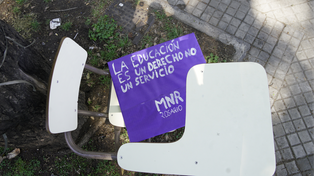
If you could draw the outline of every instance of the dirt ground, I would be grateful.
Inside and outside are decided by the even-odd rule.
[[[0,19],[4,20],[14,27],[21,35],[31,42],[35,41],[33,46],[44,56],[48,63],[52,64],[61,39],[65,36],[72,38],[87,51],[91,48],[101,48],[100,44],[91,40],[88,35],[89,30],[92,29],[91,24],[95,23],[99,17],[103,15],[111,4],[110,0],[103,1],[97,0],[65,0],[61,1],[55,0],[4,0],[0,5]],[[89,75],[85,71],[82,80],[81,88],[86,94],[86,103],[92,111],[106,112],[108,108],[109,84],[103,84],[97,75]],[[176,27],[182,30],[181,36],[187,34],[194,32],[201,47],[204,57],[209,56],[211,53],[218,56],[220,61],[225,61],[229,62],[235,52],[234,46],[228,46],[172,18],[171,23]],[[142,39],[138,45],[132,44],[120,50],[120,57],[159,43],[163,41],[167,41],[167,37],[162,29],[164,27],[162,21],[155,16],[155,21],[146,35],[150,37],[150,42],[147,37]],[[88,146],[99,151],[114,151],[113,137],[113,128],[110,124],[106,124],[93,135],[89,141]],[[38,157],[43,168],[49,171],[55,162],[54,158],[59,155],[63,155],[65,153],[47,153],[40,149],[22,149],[20,156],[25,159]],[[177,140],[183,133],[184,129],[179,129],[176,133],[161,135],[152,139],[152,142],[167,142]],[[72,24],[67,31],[59,27],[53,30],[49,27],[50,20],[55,18],[61,18],[61,23],[64,24],[68,22]],[[30,26],[26,24],[29,19],[38,21],[38,26]],[[127,136],[124,128],[121,136],[122,142],[127,142]],[[99,62],[97,67],[103,69],[107,68],[106,62]],[[95,119],[89,119],[86,130],[97,120]],[[151,15],[156,15],[152,9],[147,13]],[[133,1],[134,7],[138,5],[137,1]],[[94,49],[92,52],[97,54],[99,51]],[[88,57],[88,63],[91,62],[92,57]],[[129,36],[122,33],[120,37]],[[77,173],[73,173],[70,175],[77,175]],[[47,157],[43,160],[43,155]]]

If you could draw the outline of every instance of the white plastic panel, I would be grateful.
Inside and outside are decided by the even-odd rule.
[[[187,175],[252,176],[272,176],[275,170],[275,156],[271,116],[267,80],[264,68],[258,64],[254,63],[224,63],[222,64],[203,64],[195,66],[189,71],[187,79],[187,95],[186,128],[183,136],[178,142],[167,144],[135,143],[130,143],[122,145],[118,152],[118,163],[123,169],[141,172]]]
[[[109,111],[109,120],[112,125],[120,127],[125,127],[125,125],[121,110],[119,104],[118,99],[116,94],[115,89],[113,84],[111,84],[110,102]]]
[[[87,52],[80,46],[76,42],[69,38],[64,38],[61,42],[56,58],[51,79],[49,93],[47,110],[48,126],[49,131],[54,134],[57,133],[61,133],[75,130],[77,127],[78,98],[81,79],[83,71],[87,57]]]

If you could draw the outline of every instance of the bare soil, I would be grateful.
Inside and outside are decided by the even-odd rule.
[[[24,3],[20,4],[13,0],[4,0],[0,5],[0,19],[4,20],[14,27],[17,31],[31,42],[36,40],[33,46],[44,56],[48,63],[52,64],[61,39],[66,36],[71,38],[88,51],[90,47],[99,48],[103,47],[100,44],[89,39],[88,32],[92,27],[90,25],[96,22],[98,17],[104,14],[112,1],[86,0],[62,0],[64,1],[52,0],[48,2],[41,0],[26,0]],[[182,30],[181,36],[187,34],[194,32],[201,47],[204,57],[208,56],[212,53],[218,56],[220,61],[226,61],[230,62],[235,50],[232,46],[228,46],[187,25],[175,19],[171,19],[171,23],[177,28]],[[106,112],[108,108],[109,84],[102,84],[99,76],[91,74],[89,79],[85,71],[82,80],[81,90],[86,93],[86,103],[89,107],[89,110],[95,111]],[[39,159],[43,172],[39,175],[45,175],[58,174],[56,167],[57,158],[67,154],[67,150],[61,151],[54,153],[46,153],[44,149],[22,148],[20,156],[23,160]],[[163,21],[155,17],[155,21],[147,35],[151,37],[150,41],[142,39],[138,45],[132,44],[123,49],[119,50],[120,57],[159,43],[162,41],[167,41],[167,37],[164,28]],[[104,124],[91,138],[86,148],[98,151],[114,151],[114,142],[113,127],[109,124]],[[158,136],[152,139],[152,142],[168,142],[176,140],[182,136],[184,129],[179,129],[174,133],[170,133]],[[64,30],[59,27],[57,29],[51,30],[49,26],[49,21],[55,18],[61,18],[62,23],[71,22],[72,24],[68,31]],[[23,19],[30,17],[37,20],[40,25],[36,30],[29,26],[23,26]],[[97,119],[91,117],[85,125],[86,131]],[[123,142],[127,141],[125,129],[123,129],[121,137]],[[98,161],[92,159],[89,167],[95,168]],[[96,66],[102,69],[107,67],[105,62],[101,62]],[[150,9],[148,14],[155,15],[156,10]],[[67,175],[80,175],[74,170]],[[93,173],[87,170],[79,172],[86,174]],[[132,1],[135,8],[138,4]],[[18,6],[20,12],[15,12]],[[100,50],[93,50],[93,52],[100,52]],[[121,34],[122,37],[128,34]],[[90,19],[90,24],[86,23]],[[88,58],[89,63],[92,58]]]

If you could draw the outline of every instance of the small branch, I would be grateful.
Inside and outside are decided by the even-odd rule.
[[[61,12],[73,10],[78,8],[76,7],[74,7],[72,8],[60,10],[50,10],[50,12]]]
[[[35,86],[36,89],[43,94],[46,95],[47,87],[46,88],[45,84],[38,80],[34,78],[34,77],[27,74],[22,70],[19,67],[18,70],[20,71],[20,75],[24,78],[23,79]]]
[[[34,38],[34,41],[30,44],[26,46],[24,46],[15,41],[16,40],[11,38],[7,36],[4,38],[11,40],[12,41],[17,45],[25,49],[29,47],[34,44],[36,40]]]
[[[1,68],[6,58],[8,48],[8,44],[7,39],[6,40],[5,38],[6,48],[3,55],[3,59],[0,65],[0,69]],[[3,33],[5,37],[6,38],[7,37],[4,29],[3,26],[1,26],[2,28]]]
[[[26,46],[24,46],[15,41],[15,39],[8,37],[5,33],[3,26],[2,25],[2,30],[6,40],[5,39],[6,44],[6,48],[3,55],[3,59],[0,65],[0,69],[1,68],[6,58],[8,48],[8,44],[7,39],[12,41],[17,45],[25,49],[29,47],[34,44],[36,40],[35,40],[30,44]]]
[[[37,91],[36,90],[33,84],[30,83],[24,80],[13,80],[15,81],[10,81],[2,83],[0,83],[0,86],[9,85],[11,85],[21,83],[25,83],[31,85],[33,87],[33,91]]]
[[[1,63],[0,68],[1,68],[5,60],[7,53],[7,51],[8,47],[6,45],[6,48],[4,52],[3,59]]]

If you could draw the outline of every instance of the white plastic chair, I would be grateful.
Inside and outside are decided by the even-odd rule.
[[[65,137],[69,146],[76,154],[88,158],[112,160],[117,159],[119,165],[126,170],[141,172],[188,175],[237,175],[242,176],[273,175],[275,168],[275,156],[269,98],[268,87],[265,70],[259,64],[253,63],[202,64],[194,66],[187,75],[186,118],[185,132],[179,141],[171,143],[130,143],[122,145],[117,153],[87,152],[76,146],[71,136],[71,131],[75,130],[77,122],[77,103],[80,80],[87,56],[86,51],[70,39],[66,38],[61,43],[52,74],[50,89],[47,106],[47,130],[53,133],[65,133]],[[122,117],[119,111],[117,100],[111,91],[112,102],[112,117]],[[122,124],[121,118],[116,124]],[[94,68],[87,66],[90,71]]]

